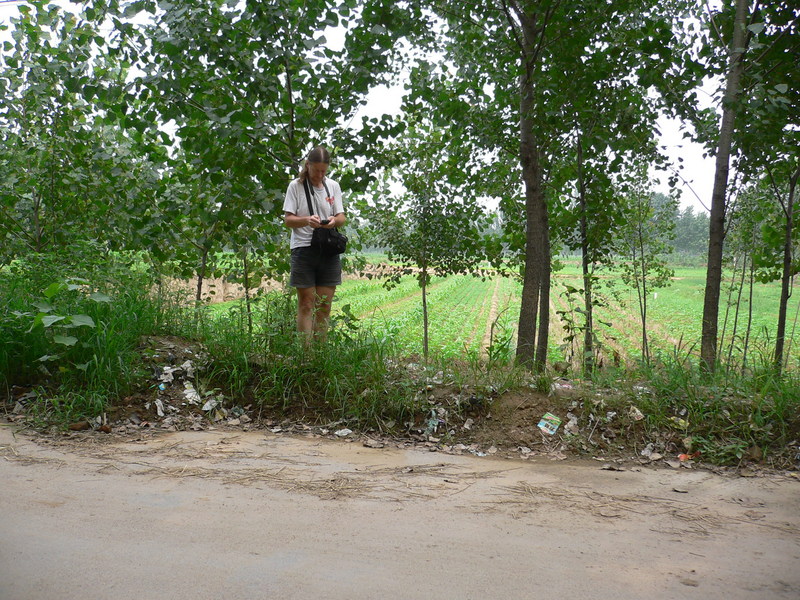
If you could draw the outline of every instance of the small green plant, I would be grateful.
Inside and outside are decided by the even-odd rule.
[[[510,362],[513,350],[512,343],[514,336],[514,332],[507,320],[503,319],[504,315],[509,310],[507,306],[495,319],[491,324],[490,329],[490,337],[488,346],[486,351],[488,362],[487,370],[491,370],[492,367],[497,366],[506,365]]]
[[[90,420],[101,414],[106,409],[108,398],[100,392],[80,392],[67,389],[63,387],[51,392],[39,387],[38,394],[38,400],[32,404],[29,414],[34,424],[41,427],[55,423],[63,426],[80,421]]]
[[[11,386],[36,387],[40,390],[30,409],[40,420],[45,418],[64,423],[78,415],[87,418],[99,414],[108,402],[130,391],[144,376],[136,350],[143,335],[153,334],[165,321],[166,305],[150,294],[148,276],[130,270],[127,259],[113,255],[104,263],[97,265],[92,279],[77,276],[43,282],[43,273],[53,275],[62,263],[42,255],[28,261],[20,261],[0,272],[0,391],[8,390]]]

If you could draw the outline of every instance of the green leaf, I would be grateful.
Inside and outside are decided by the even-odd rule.
[[[46,288],[43,292],[43,294],[48,300],[51,299],[59,293],[67,288],[66,284],[61,282],[57,282],[52,284]]]
[[[48,313],[52,311],[53,307],[49,303],[42,301],[38,302],[34,302],[33,305],[35,307],[42,313]]]
[[[98,303],[109,303],[112,301],[110,296],[99,292],[94,292],[88,297]]]
[[[46,315],[41,318],[41,322],[44,327],[47,328],[51,327],[54,324],[65,320],[67,318],[63,316],[53,315]],[[38,321],[38,314],[37,319]]]
[[[749,31],[756,35],[760,34],[765,28],[765,23],[753,23],[755,24],[748,25],[747,28]]]
[[[789,88],[788,84],[783,83],[775,85],[776,92],[777,91],[782,94],[784,94],[788,92]]]
[[[54,335],[53,340],[54,342],[60,344],[67,346],[74,346],[78,342],[78,338],[71,336]]]
[[[95,327],[95,323],[91,317],[87,315],[72,315],[70,318],[70,323],[73,327],[86,326],[93,328]]]

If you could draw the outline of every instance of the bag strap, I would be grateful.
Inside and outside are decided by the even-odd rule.
[[[303,179],[303,183],[305,194],[307,200],[309,212],[310,215],[314,215],[315,213],[312,207],[311,197],[310,194],[309,187],[307,179]],[[327,186],[326,191],[327,193]]]
[[[311,215],[316,214],[312,207],[311,195],[309,187],[308,180],[304,178],[303,182],[304,190],[308,205],[309,213]],[[326,197],[331,198],[329,190],[325,181],[323,179],[323,185],[326,193]]]

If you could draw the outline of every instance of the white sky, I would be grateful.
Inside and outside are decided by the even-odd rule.
[[[682,137],[680,122],[663,116],[658,123],[661,134],[660,145],[666,146],[665,153],[676,169],[682,165],[679,171],[681,178],[676,187],[681,190],[681,207],[693,207],[695,212],[707,211],[704,205],[710,208],[715,164],[713,157],[703,157],[704,151],[702,146]],[[397,114],[400,110],[402,87],[390,88],[380,85],[369,94],[367,103],[355,117],[353,122],[358,122],[362,116],[379,117],[385,114]],[[667,181],[671,173],[661,171],[652,176],[659,178],[659,184],[655,186],[656,191],[667,193],[669,189]],[[680,158],[684,159],[682,163],[678,162]]]
[[[706,206],[710,206],[714,171],[714,157],[703,157],[703,147],[683,138],[680,129],[680,122],[664,117],[658,122],[662,134],[660,145],[666,146],[666,153],[675,167],[682,163],[681,175],[684,181],[679,182],[678,187],[682,191],[680,204],[684,207],[690,206],[696,211],[704,211]],[[358,122],[362,116],[379,117],[385,113],[394,114],[399,113],[402,91],[402,86],[393,87],[378,86],[369,94],[367,104],[356,116],[352,122]],[[18,14],[18,6],[25,2],[0,2],[0,24],[10,25],[10,19]],[[339,46],[343,41],[343,33],[338,36],[336,31],[329,30],[325,32],[329,44],[333,47]],[[666,182],[669,174],[660,173],[661,183],[655,188],[659,191],[667,192],[668,188]],[[0,42],[10,38],[9,31],[0,32]],[[679,164],[678,157],[683,158],[683,162]],[[67,4],[61,0],[57,4]]]

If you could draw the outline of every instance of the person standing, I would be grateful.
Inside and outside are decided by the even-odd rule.
[[[314,336],[324,337],[328,326],[332,302],[336,287],[341,284],[341,264],[339,255],[325,256],[310,246],[314,229],[342,227],[346,221],[343,207],[341,187],[336,181],[327,178],[327,172],[330,165],[330,153],[321,145],[309,151],[299,178],[291,182],[287,190],[283,207],[285,224],[291,229],[291,267],[289,285],[296,288],[298,301],[297,330],[309,341]],[[305,189],[309,191],[313,212],[309,211]]]

